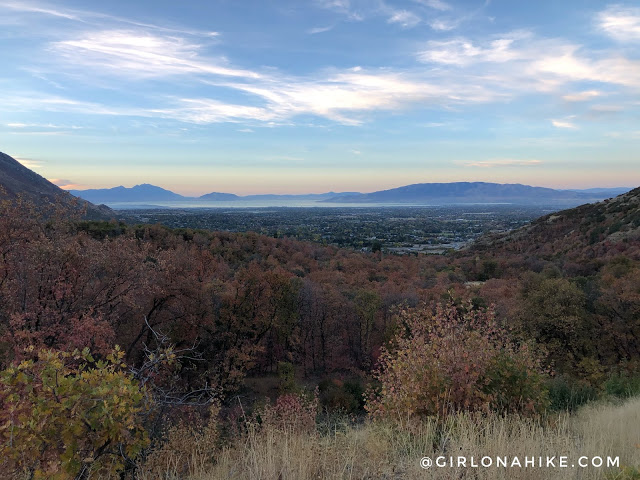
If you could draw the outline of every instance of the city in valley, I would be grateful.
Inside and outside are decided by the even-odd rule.
[[[158,223],[173,228],[237,232],[251,231],[273,237],[284,237],[365,251],[381,251],[396,254],[440,254],[463,247],[483,234],[505,232],[522,226],[539,217],[559,209],[550,206],[494,205],[446,205],[425,207],[398,206],[392,207],[281,207],[246,208],[202,208],[140,209],[119,211],[121,218],[129,223],[152,224]]]

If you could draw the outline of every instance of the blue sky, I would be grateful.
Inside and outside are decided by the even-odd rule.
[[[342,0],[74,1],[43,2],[0,0],[0,148],[47,178],[66,188],[95,188],[151,183],[188,195],[220,191],[240,194],[378,190],[418,182],[489,181],[569,188],[640,185],[640,7],[637,2],[611,3],[582,0],[544,1]]]

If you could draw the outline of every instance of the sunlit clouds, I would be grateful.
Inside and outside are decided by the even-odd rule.
[[[52,43],[50,48],[55,53],[67,59],[67,65],[76,65],[84,68],[91,67],[96,69],[129,77],[137,77],[200,74],[204,75],[258,78],[258,74],[250,71],[230,68],[225,66],[223,61],[203,60],[198,54],[199,45],[190,43],[180,37],[143,34],[129,31],[109,30],[104,32],[89,33],[77,39]]]
[[[603,32],[615,39],[622,42],[636,42],[640,41],[640,8],[636,7],[624,7],[617,5],[609,7],[597,15],[597,25]]]
[[[553,126],[557,128],[568,129],[576,129],[577,127],[575,124],[568,120],[552,119],[551,122]]]
[[[306,187],[318,193],[338,184],[352,191],[365,171],[372,191],[376,181],[389,187],[435,179],[519,182],[519,175],[535,171],[537,182],[552,184],[579,159],[590,158],[587,168],[595,185],[609,161],[617,161],[623,167],[637,165],[637,119],[640,108],[640,7],[629,2],[587,7],[576,0],[522,4],[467,0],[314,0],[310,2],[208,2],[186,5],[137,2],[129,4],[84,2],[81,8],[65,1],[0,2],[2,77],[0,81],[0,133],[4,143],[0,150],[22,158],[42,158],[41,172],[71,186],[136,177],[138,184],[153,181],[144,176],[157,171],[159,181],[190,183],[183,175],[208,175],[237,183],[235,190]],[[258,172],[267,183],[247,179]],[[627,174],[613,184],[631,181]],[[282,158],[302,159],[282,164]],[[312,189],[312,179],[324,182]],[[549,14],[562,15],[551,23]],[[268,174],[270,164],[279,174]]]

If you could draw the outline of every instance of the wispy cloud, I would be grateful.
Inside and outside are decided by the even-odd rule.
[[[530,33],[518,31],[519,32],[513,32],[501,37],[490,41],[486,47],[482,46],[474,45],[472,41],[464,38],[456,38],[451,40],[441,41],[431,41],[427,42],[426,49],[418,53],[418,59],[426,63],[430,62],[463,66],[481,62],[488,62],[499,63],[514,60],[518,60],[520,52],[513,48],[514,42],[530,37]]]
[[[11,132],[11,135],[26,136],[58,136],[69,135],[72,131],[57,131],[53,130],[51,131],[17,131]]]
[[[429,26],[434,30],[442,32],[450,31],[456,29],[459,25],[459,21],[451,19],[436,19],[429,21]]]
[[[383,0],[361,0],[357,1],[347,0],[315,0],[316,5],[322,8],[331,10],[352,21],[362,21],[369,18],[386,17],[387,23],[399,25],[404,28],[412,28],[418,25],[422,22],[422,18],[416,13],[406,9],[398,9]],[[433,3],[441,8],[447,5],[437,0],[430,0],[429,3]]]
[[[597,24],[600,30],[615,39],[622,42],[640,41],[640,8],[634,7],[626,7],[614,5],[599,13],[597,17]]]
[[[590,106],[586,113],[582,116],[585,118],[591,120],[596,120],[608,117],[619,114],[625,110],[624,106],[617,104],[598,104]]]
[[[414,0],[415,2],[429,7],[441,11],[447,11],[452,10],[452,6],[449,4],[441,0]]]
[[[223,60],[216,61],[199,55],[200,45],[188,42],[183,38],[172,36],[165,36],[122,30],[107,30],[109,31],[89,32],[76,39],[56,42],[51,45],[51,50],[66,59],[67,66],[74,65],[83,69],[89,68],[100,69],[115,75],[145,77],[185,74],[199,74],[256,78],[261,75],[251,71],[231,68],[225,65]]]
[[[569,121],[565,120],[552,119],[551,122],[553,126],[557,128],[568,129],[577,129],[577,126],[573,123]]]
[[[605,134],[605,136],[613,138],[619,138],[623,139],[627,138],[634,139],[640,139],[640,130],[636,130],[638,131],[616,132],[609,132]]]
[[[640,88],[640,61],[626,58],[615,52],[600,52],[596,58],[589,58],[580,46],[558,39],[549,39],[537,37],[527,31],[514,31],[483,42],[475,43],[469,39],[460,37],[444,41],[428,41],[425,49],[418,52],[417,57],[420,62],[456,67],[455,75],[459,78],[465,75],[476,82],[481,79],[491,83],[500,84],[512,91],[521,90],[552,92],[569,83],[576,82],[595,82],[622,86],[636,89]]]
[[[525,166],[525,167],[538,166],[543,164],[543,162],[539,160],[533,159],[491,159],[493,160],[479,161],[467,162],[462,165],[467,167],[490,168],[516,167],[520,167]]]
[[[40,160],[31,159],[27,158],[19,157],[12,157],[24,166],[32,170],[36,170],[41,167],[44,162]]]
[[[451,84],[445,86],[410,74],[390,73],[386,71],[365,71],[358,69],[337,73],[316,79],[273,78],[269,83],[263,84],[239,83],[229,85],[262,98],[266,103],[264,112],[269,112],[273,120],[289,118],[299,114],[311,114],[322,117],[341,123],[355,125],[362,123],[360,115],[367,112],[413,108],[428,104],[437,105],[484,102],[491,96],[481,88],[473,88],[462,90],[459,85]]]
[[[596,90],[589,90],[565,95],[562,97],[564,101],[571,102],[582,102],[594,99],[594,98],[602,96],[604,94],[600,91]]]
[[[73,125],[60,125],[48,123],[49,124],[33,123],[7,123],[6,126],[11,128],[18,129],[69,129],[76,130],[84,128],[79,126]]]
[[[184,98],[177,99],[174,106],[168,106],[164,108],[156,108],[149,110],[140,110],[139,114],[147,116],[155,116],[178,120],[185,122],[199,124],[206,124],[224,122],[236,122],[249,120],[263,122],[275,120],[279,117],[275,112],[265,108],[244,105],[230,104],[211,99],[203,98]]]
[[[89,186],[77,183],[71,180],[65,179],[60,179],[55,178],[47,180],[56,185],[64,190],[81,190],[90,188]]]
[[[352,5],[350,0],[314,0],[314,2],[318,7],[334,11],[335,12],[347,17],[349,20],[359,21],[363,20],[363,16],[355,10],[355,9]]]
[[[417,25],[421,22],[421,18],[415,14],[409,11],[405,10],[399,10],[397,11],[393,11],[388,19],[388,23],[396,23],[401,25],[402,27],[409,28],[415,27]]]
[[[40,14],[62,18],[70,20],[82,21],[82,17],[79,15],[69,10],[63,9],[58,9],[27,2],[16,2],[6,1],[0,6],[5,9],[29,13]]]
[[[156,90],[153,99],[130,103],[125,107],[74,98],[72,91],[66,97],[25,92],[0,92],[0,109],[8,112],[16,109],[159,118],[198,124],[225,122],[275,124],[291,123],[295,117],[309,115],[346,125],[360,125],[377,113],[435,106],[450,109],[470,104],[493,102],[534,92],[555,95],[569,102],[587,101],[618,87],[640,90],[640,61],[626,58],[619,52],[602,51],[590,52],[580,46],[558,38],[545,38],[528,31],[517,30],[478,39],[456,36],[445,40],[429,41],[413,56],[414,66],[346,69],[320,68],[306,75],[286,74],[275,68],[265,67],[250,69],[235,64],[221,55],[215,56],[206,40],[160,27],[147,27],[144,23],[128,22],[129,28],[90,29],[77,19],[94,18],[100,15],[30,5],[22,6],[14,2],[11,8],[78,21],[78,29],[67,30],[47,47],[56,78],[70,78],[104,82],[104,88],[143,89],[152,79]],[[346,15],[371,15],[408,28],[424,22],[415,12],[397,9],[382,0],[316,0],[316,5]],[[453,9],[449,4],[436,0],[416,0],[415,8],[420,14],[429,8],[445,12]],[[552,121],[557,128],[575,128],[571,121],[561,119]],[[604,84],[589,90],[581,90],[586,82]],[[308,32],[319,33],[332,27],[319,27]],[[176,77],[180,77],[180,90],[176,90]],[[14,123],[13,129],[27,128]]]
[[[72,113],[77,113],[103,115],[125,115],[134,114],[136,108],[116,108],[108,106],[95,102],[89,102],[56,95],[49,95],[38,92],[22,91],[24,92],[0,92],[0,111],[12,113],[16,110],[25,111],[46,111]],[[23,127],[13,127],[16,128],[25,128]]]
[[[312,34],[317,34],[326,32],[331,30],[336,26],[332,25],[328,25],[330,26],[321,27],[317,27],[307,30],[307,33]]]
[[[70,184],[75,183],[70,180],[66,179],[59,179],[55,178],[53,179],[47,179],[53,184],[58,186]]]
[[[100,115],[137,116],[163,118],[198,124],[205,124],[221,122],[236,122],[285,123],[299,115],[312,115],[347,125],[358,125],[367,119],[363,115],[371,112],[400,110],[428,105],[456,105],[489,101],[495,98],[494,94],[476,86],[464,87],[451,81],[444,85],[436,79],[430,80],[415,73],[396,73],[383,69],[367,71],[359,68],[340,71],[319,74],[311,78],[284,76],[276,74],[264,75],[251,79],[244,78],[213,82],[216,88],[232,89],[244,93],[246,103],[232,103],[211,97],[191,97],[157,96],[153,107],[138,106],[127,108],[120,108],[58,96],[46,96],[24,92],[20,95],[0,94],[0,110],[42,110]]]
[[[438,10],[441,15],[435,18],[432,18],[427,22],[432,29],[438,32],[445,32],[453,30],[470,21],[477,18],[489,4],[489,0],[485,0],[483,5],[473,10],[460,10],[453,7],[452,5],[439,0],[415,0],[413,1],[427,6],[434,9]]]
[[[179,28],[163,25],[157,25],[125,18],[92,11],[57,7],[43,2],[35,2],[23,1],[19,2],[11,1],[7,1],[0,4],[0,10],[10,11],[18,13],[42,15],[86,24],[103,25],[107,22],[120,25],[127,25],[165,32],[205,37],[216,37],[220,32],[191,29]]]

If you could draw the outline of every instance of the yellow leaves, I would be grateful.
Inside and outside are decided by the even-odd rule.
[[[33,365],[33,361],[29,360],[24,360],[18,365],[18,369],[20,370],[24,370],[31,367]]]

